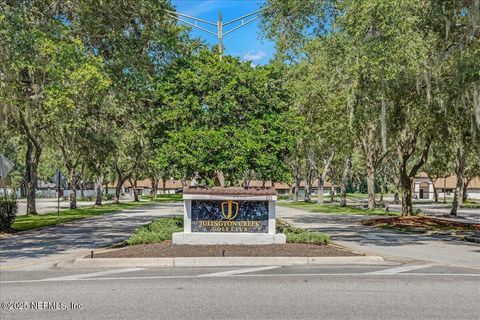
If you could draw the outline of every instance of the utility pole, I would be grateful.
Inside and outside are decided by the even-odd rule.
[[[169,10],[164,10],[167,14],[167,16],[186,24],[192,27],[203,31],[217,37],[218,41],[218,49],[221,58],[224,52],[223,42],[223,38],[227,35],[240,28],[260,18],[261,17],[260,13],[266,8],[262,8],[233,20],[223,23],[222,15],[220,11],[218,14],[218,19],[216,23],[191,16],[173,11]],[[239,22],[241,23],[225,32],[224,31],[224,27]],[[216,26],[217,30],[218,31],[214,32],[208,29],[208,26]],[[204,26],[200,26],[199,23],[206,25]]]

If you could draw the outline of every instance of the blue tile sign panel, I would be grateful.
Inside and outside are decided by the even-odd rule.
[[[224,200],[192,200],[191,207],[191,232],[217,232],[268,233],[268,201]]]

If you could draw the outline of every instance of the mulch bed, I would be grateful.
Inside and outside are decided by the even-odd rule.
[[[293,243],[269,245],[173,245],[170,240],[160,243],[128,246],[124,248],[101,253],[94,253],[94,258],[138,258],[161,257],[218,257],[222,256],[229,257],[295,257],[348,256],[357,256],[358,254],[329,245],[319,245],[313,244]]]
[[[397,229],[402,229],[415,231],[415,230],[436,231],[480,231],[480,224],[472,224],[445,220],[432,217],[420,216],[413,216],[409,217],[396,217],[378,218],[362,221],[363,225],[379,227],[387,227]]]

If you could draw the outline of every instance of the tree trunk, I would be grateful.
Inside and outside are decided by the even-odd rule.
[[[165,196],[166,192],[166,180],[165,177],[162,181],[162,187],[163,193]]]
[[[368,209],[374,209],[376,205],[375,200],[375,170],[372,164],[367,164],[367,183],[368,203]]]
[[[406,184],[404,187],[404,194],[402,198],[402,216],[409,216],[413,214],[412,194],[412,191],[411,184],[408,188]],[[408,177],[408,181],[411,181],[410,177],[409,179]]]
[[[400,202],[400,199],[398,190],[396,190],[394,194],[394,203],[397,204]]]
[[[464,183],[462,195],[462,207],[463,205],[466,201],[467,201],[468,197],[467,189],[469,184],[471,180],[472,179],[464,179]]]
[[[83,197],[84,199],[85,195],[84,191],[85,187],[83,179],[80,183],[80,195],[82,199]]]
[[[70,209],[77,209],[77,200],[76,191],[76,187],[75,183],[71,182],[70,185],[70,193],[69,197],[70,201]]]
[[[395,184],[394,189],[394,202],[395,204],[399,204],[400,203],[399,194],[399,180],[398,176],[395,176],[394,181]]]
[[[298,197],[300,186],[301,181],[301,177],[297,176],[295,179],[294,191],[293,196],[293,201],[298,201]]]
[[[27,140],[27,146],[25,162],[26,169],[26,177],[25,175],[26,185],[27,206],[26,215],[37,215],[36,206],[36,193],[38,178],[38,166],[42,150],[31,141]]]
[[[125,181],[124,179],[118,179],[117,182],[115,189],[115,198],[114,202],[117,203],[121,202],[120,201],[120,197],[121,191],[122,186]]]
[[[410,158],[415,152],[415,147],[417,142],[417,138],[416,134],[413,134],[410,143],[411,147],[409,149],[405,150],[400,147],[397,149],[399,156],[400,161],[399,170],[399,185],[402,190],[402,216],[409,216],[413,214],[412,195],[412,187],[413,179],[416,175],[419,169],[426,163],[428,159],[429,151],[433,138],[434,137],[428,137],[423,148],[421,156],[419,160],[412,167],[408,172],[408,162]]]
[[[304,201],[306,202],[310,202],[311,198],[310,196],[311,188],[311,183],[310,179],[307,179],[305,183],[305,190]]]
[[[340,192],[340,206],[342,207],[346,207],[347,201],[346,197],[346,193],[348,181],[349,174],[351,166],[351,161],[348,157],[345,163],[344,171],[342,175],[341,185]]]
[[[464,152],[462,147],[457,147],[456,165],[455,172],[457,179],[456,186],[453,199],[452,206],[450,213],[453,216],[457,216],[457,212],[459,208],[463,206],[464,181],[464,177],[466,162],[466,152]]]
[[[137,180],[136,178],[132,180],[130,177],[129,181],[132,188],[134,199],[135,202],[138,202],[139,200],[137,185]]]
[[[156,197],[157,196],[158,188],[158,179],[155,177],[151,177],[151,181],[152,185],[151,194],[152,197]]]
[[[434,202],[437,203],[438,203],[438,191],[436,187],[435,186],[436,181],[438,180],[438,176],[435,178],[434,178],[431,176],[427,174],[428,177],[432,184],[434,196]]]
[[[317,179],[318,183],[317,190],[317,203],[322,204],[324,204],[324,181],[322,176],[319,176]]]
[[[380,184],[380,195],[379,202],[382,203],[383,203],[384,199],[383,200],[384,192],[384,181],[382,177]]]
[[[402,189],[402,210],[401,215],[404,216],[409,216],[413,214],[412,195],[412,185],[413,181],[412,180],[408,175],[407,171],[406,164],[401,166],[400,171],[400,185]]]
[[[103,196],[103,192],[102,188],[103,184],[103,177],[100,173],[99,175],[97,175],[95,182],[95,192],[96,194],[95,205],[101,206],[102,204]]]
[[[69,197],[70,201],[70,209],[77,209],[77,197],[76,193],[78,182],[78,178],[76,175],[75,171],[71,170],[69,170],[70,182],[70,193]]]
[[[322,173],[318,178],[317,203],[323,204],[324,202],[324,184],[327,176],[329,172],[329,168],[334,156],[334,152],[331,152],[329,158],[325,160],[324,159],[324,164]],[[332,203],[333,201],[333,195],[332,197]],[[333,189],[333,184],[332,187]]]

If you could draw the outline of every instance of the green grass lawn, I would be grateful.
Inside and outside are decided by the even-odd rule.
[[[347,195],[346,195],[348,199],[368,199],[368,194],[360,193],[347,193]]]
[[[480,209],[480,204],[468,203],[466,204],[465,205],[464,203],[463,208],[474,209]]]
[[[114,204],[106,204],[102,206],[88,206],[75,209],[71,209],[60,211],[60,214],[58,218],[56,212],[34,215],[28,215],[17,216],[12,226],[15,231],[25,231],[58,224],[73,220],[96,216],[117,211],[134,208],[151,204],[151,202],[142,201],[140,202],[129,202]]]
[[[384,209],[379,209],[369,210],[361,208],[348,206],[346,207],[341,207],[338,205],[323,204],[311,203],[300,201],[297,202],[277,202],[277,205],[287,207],[305,210],[312,212],[326,213],[343,214],[366,215],[383,215],[396,216],[400,214],[396,212],[391,212],[385,213]]]
[[[141,197],[142,199],[154,202],[173,202],[182,201],[183,197],[183,195],[182,193],[178,193],[176,194],[164,194],[158,195],[155,197],[154,198],[150,196],[143,196]]]

